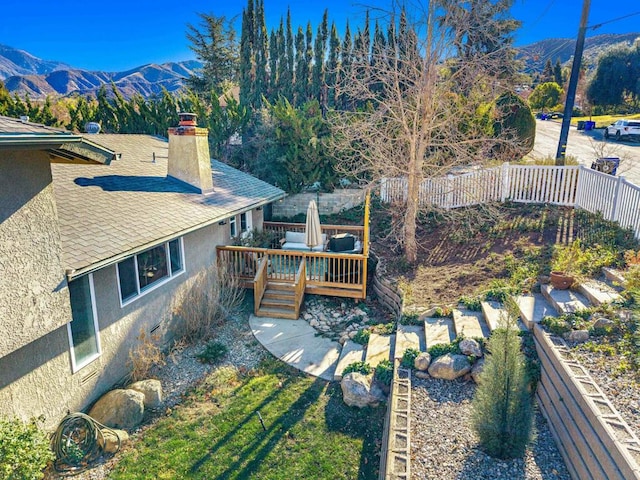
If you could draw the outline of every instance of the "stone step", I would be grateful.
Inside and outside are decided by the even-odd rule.
[[[449,344],[455,339],[455,331],[453,321],[453,319],[448,317],[440,318],[442,317],[426,317],[424,320],[425,342],[427,348],[437,344]]]
[[[589,305],[588,300],[580,294],[571,290],[561,290],[555,289],[551,284],[543,284],[541,287],[541,291],[544,296],[557,312],[561,314],[574,312],[586,309]]]
[[[623,287],[625,283],[624,275],[622,271],[609,267],[603,267],[602,271],[607,281],[614,286]]]
[[[463,336],[466,338],[488,338],[490,335],[490,331],[488,326],[484,319],[482,312],[477,312],[465,309],[453,309],[453,315],[454,325],[456,336]]]
[[[521,295],[514,298],[519,310],[521,320],[527,328],[531,330],[536,323],[540,323],[545,316],[557,316],[557,312],[541,293],[535,293],[530,295]]]
[[[586,280],[588,281],[581,282],[578,287],[578,291],[587,298],[590,303],[596,306],[609,303],[623,299],[614,288],[603,282],[596,280]]]
[[[481,304],[483,314],[486,322],[491,332],[500,326],[506,326],[508,319],[508,312],[505,310],[500,302],[492,301],[483,301]]]
[[[355,362],[362,361],[364,357],[364,346],[348,339],[343,346],[334,374],[334,380],[338,381],[342,380],[343,372],[348,365]]]
[[[382,335],[374,333],[371,333],[365,354],[365,362],[369,364],[374,369],[383,359],[391,360],[391,347],[395,339],[395,335]]]
[[[492,333],[497,328],[505,328],[509,319],[509,313],[502,303],[494,301],[489,301],[485,302],[481,302],[482,310],[486,324]],[[519,329],[523,331],[528,329],[519,317],[516,320],[516,324]]]
[[[396,334],[394,354],[394,359],[398,359],[402,357],[407,349],[412,348],[421,351],[426,351],[425,331],[424,326],[414,325],[406,325],[398,324]]]

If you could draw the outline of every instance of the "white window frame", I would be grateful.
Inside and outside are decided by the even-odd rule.
[[[97,352],[93,355],[85,359],[79,363],[76,362],[75,349],[71,327],[71,322],[67,322],[67,331],[70,350],[70,354],[72,373],[75,373],[81,369],[94,361],[102,355],[100,336],[95,296],[95,293],[93,277],[93,273],[89,273],[88,276],[91,304],[93,319]]]
[[[246,229],[242,230],[241,235],[243,239],[248,237],[251,233],[253,229],[252,220],[252,211],[250,210],[240,214],[241,218],[240,224],[242,225],[242,218],[244,215],[245,223],[245,228]]]
[[[233,216],[229,218],[230,238],[235,238],[238,234],[237,230],[237,225],[236,216]]]
[[[125,300],[122,299],[121,285],[120,280],[119,262],[115,264],[118,295],[121,308],[126,306],[156,289],[182,274],[186,271],[183,237],[179,237],[149,248],[132,256],[134,260],[134,265],[136,274],[135,279],[137,293]],[[141,289],[138,274],[138,255],[159,246],[164,244],[165,248],[168,275],[162,279],[148,286]],[[179,241],[181,264],[181,269],[175,272],[171,270],[170,250],[169,243],[175,240]],[[125,260],[124,258],[121,262]]]

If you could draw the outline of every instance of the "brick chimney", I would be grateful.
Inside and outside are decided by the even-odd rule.
[[[213,191],[212,173],[208,141],[208,129],[196,127],[196,115],[192,113],[179,113],[179,127],[172,127],[168,129],[169,148],[168,157],[168,175],[195,188],[200,193],[207,194]]]

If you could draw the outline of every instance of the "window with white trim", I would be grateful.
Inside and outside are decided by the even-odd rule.
[[[117,263],[118,284],[122,306],[127,303],[160,285],[184,271],[184,262],[182,237],[151,248]]]
[[[235,237],[237,236],[237,232],[236,217],[234,216],[232,217],[230,217],[229,222],[230,230],[230,234],[231,238]]]
[[[240,220],[241,232],[248,232],[252,230],[252,216],[251,211],[247,211],[249,212],[244,212],[240,214]]]
[[[97,318],[93,280],[93,275],[89,274],[73,280],[68,284],[72,314],[72,321],[67,324],[71,355],[72,371],[75,372],[88,364],[100,356],[101,350]]]

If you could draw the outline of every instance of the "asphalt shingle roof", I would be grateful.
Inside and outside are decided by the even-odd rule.
[[[188,186],[167,178],[168,142],[164,139],[146,135],[119,135],[101,134],[88,137],[93,141],[118,153],[111,165],[52,164],[54,187],[59,219],[65,266],[80,271],[115,261],[127,254],[164,240],[218,221],[244,210],[282,198],[286,194],[278,188],[217,161],[212,161],[214,192],[209,195],[194,193]]]

